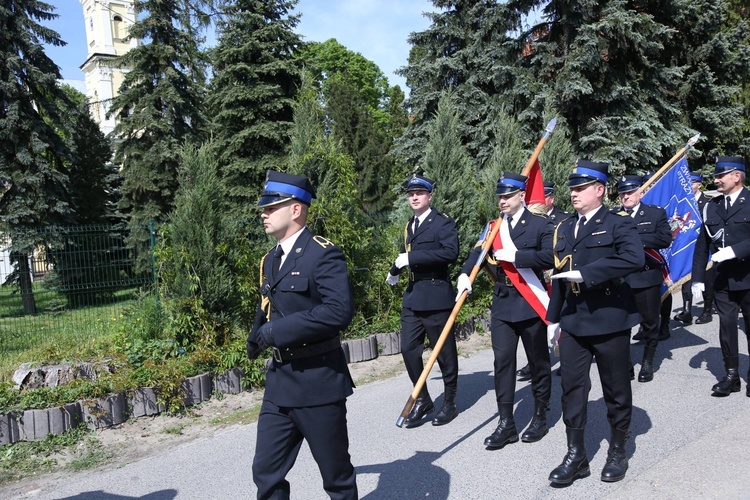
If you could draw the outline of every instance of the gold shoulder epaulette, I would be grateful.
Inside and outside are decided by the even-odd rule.
[[[323,248],[334,245],[334,243],[330,242],[330,241],[323,237],[318,235],[314,235],[312,239]]]

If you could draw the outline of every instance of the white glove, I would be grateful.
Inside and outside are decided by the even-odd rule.
[[[575,270],[573,271],[568,271],[560,273],[555,274],[551,276],[551,279],[566,279],[571,282],[580,283],[584,281],[580,271]]]
[[[399,269],[400,269],[409,265],[409,262],[408,253],[402,253],[400,254],[399,254],[395,261],[394,265]]]
[[[701,300],[702,300],[705,287],[704,283],[698,282],[693,282],[691,286],[691,290],[693,297],[693,301],[696,303]]]
[[[472,291],[472,287],[470,279],[468,275],[463,273],[457,278],[457,295],[455,300],[457,301],[465,290],[469,295]]]
[[[514,263],[515,261],[516,252],[508,249],[500,249],[492,253],[496,261],[503,261],[511,263]]]
[[[731,247],[725,247],[712,254],[711,260],[718,263],[728,260],[736,258],[736,255]]]
[[[560,331],[560,323],[552,323],[547,326],[547,338],[548,342],[551,347],[555,347],[558,343]]]
[[[399,280],[399,275],[393,275],[389,272],[386,279],[386,283],[391,286],[392,286],[396,285]]]

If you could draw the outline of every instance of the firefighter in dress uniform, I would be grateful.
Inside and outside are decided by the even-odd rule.
[[[434,347],[454,307],[453,289],[449,275],[449,266],[455,262],[458,256],[459,245],[457,228],[452,218],[429,207],[436,181],[415,173],[405,184],[410,206],[414,212],[404,230],[404,244],[386,279],[388,284],[395,285],[402,273],[408,275],[408,283],[402,301],[401,324],[401,350],[405,365],[412,384],[416,384],[424,368],[422,357],[426,337]],[[458,414],[455,401],[458,377],[458,362],[456,340],[452,330],[446,340],[437,358],[444,384],[444,399],[440,410],[433,418],[432,425],[439,426],[450,423]],[[407,428],[420,425],[424,417],[434,411],[434,403],[425,384],[410,413],[404,421]]]
[[[629,285],[624,278],[644,267],[644,251],[633,219],[612,214],[603,204],[609,166],[605,163],[579,160],[569,178],[572,204],[577,214],[558,224],[553,235],[553,246],[556,270],[552,277],[552,293],[548,310],[548,337],[551,343],[559,345],[561,370],[563,420],[566,426],[568,451],[561,464],[550,473],[549,480],[555,485],[565,485],[590,473],[588,460],[584,446],[584,432],[587,421],[587,407],[591,383],[589,374],[592,360],[596,357],[611,434],[607,460],[601,475],[602,481],[613,482],[624,478],[629,465],[625,445],[629,432],[632,413],[632,393],[630,379],[630,330],[642,320]]]
[[[750,349],[750,331],[747,326],[750,315],[750,191],[743,186],[746,172],[744,158],[735,156],[718,157],[715,168],[715,184],[721,196],[714,197],[705,205],[702,230],[696,243],[692,272],[693,295],[697,297],[705,290],[706,270],[710,252],[715,267],[714,288],[715,302],[719,318],[719,340],[726,371],[725,376],[711,388],[715,396],[724,396],[740,391],[738,334],[738,315],[741,310],[745,324],[745,335]],[[750,383],[745,394],[750,398]]]
[[[269,170],[259,204],[265,232],[277,240],[277,245],[261,261],[261,299],[253,327],[247,341],[247,355],[254,360],[269,346],[274,356],[267,371],[264,398],[258,419],[256,447],[252,470],[258,498],[289,498],[290,486],[285,477],[294,464],[303,440],[307,442],[320,471],[326,493],[333,499],[354,499],[358,497],[355,471],[350,459],[346,414],[346,400],[353,392],[354,386],[341,345],[340,334],[353,319],[354,302],[345,259],[341,250],[325,238],[312,235],[306,225],[309,206],[315,194],[308,178]]]

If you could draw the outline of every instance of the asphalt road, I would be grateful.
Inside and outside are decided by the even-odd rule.
[[[482,499],[515,498],[691,499],[695,498],[750,499],[750,399],[744,393],[749,362],[744,334],[740,339],[740,372],[743,376],[742,391],[723,398],[712,397],[710,388],[724,372],[718,341],[718,316],[709,324],[683,327],[672,321],[672,337],[658,346],[655,379],[649,383],[633,382],[634,402],[632,437],[628,442],[630,468],[624,481],[606,484],[598,479],[606,458],[609,432],[596,366],[592,367],[592,385],[585,442],[593,474],[565,488],[552,488],[547,480],[549,472],[560,463],[566,451],[565,429],[561,419],[559,377],[553,376],[552,408],[548,415],[551,432],[537,444],[516,443],[495,451],[484,450],[482,440],[494,430],[497,419],[492,377],[492,352],[486,349],[460,361],[458,404],[461,414],[450,424],[439,428],[428,424],[413,429],[397,428],[395,423],[411,388],[406,374],[359,387],[348,403],[350,447],[362,499]],[[257,425],[251,424],[183,445],[167,453],[110,470],[73,474],[46,489],[25,493],[21,498],[56,499],[231,499],[256,497],[250,469]],[[305,445],[290,476],[292,499],[327,499],[310,452]],[[515,417],[519,432],[529,423],[534,407],[528,381],[517,385]],[[436,368],[428,382],[433,396],[441,395],[442,385]],[[633,343],[632,355],[637,371],[643,347]],[[519,367],[525,363],[523,350],[519,348]],[[675,308],[680,305],[679,294],[675,294]]]

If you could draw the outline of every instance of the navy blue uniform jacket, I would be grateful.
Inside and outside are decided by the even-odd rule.
[[[413,218],[408,222],[406,244],[410,245],[409,256],[409,269],[392,267],[390,273],[395,276],[402,272],[411,273],[417,279],[409,281],[402,302],[402,307],[417,311],[432,311],[452,309],[455,303],[455,294],[448,275],[450,265],[456,262],[458,257],[459,243],[456,225],[451,217],[432,209],[428,216],[412,236],[410,228],[413,222]],[[406,251],[405,245],[400,251]]]
[[[641,203],[637,212],[632,218],[636,225],[643,249],[652,249],[657,250],[669,247],[672,242],[672,235],[665,210],[658,206]],[[664,280],[662,265],[650,257],[645,255],[645,265],[639,272],[630,274],[626,279],[632,288],[645,288],[653,286],[660,286]],[[612,211],[617,213],[622,211],[624,207],[618,207]]]
[[[544,286],[543,270],[553,267],[552,238],[554,226],[551,220],[525,210],[521,219],[515,223],[510,231],[510,235],[517,249],[514,266],[518,268],[531,268]],[[501,266],[489,264],[489,272],[498,277],[493,289],[492,316],[506,322],[518,322],[538,317],[538,315],[515,287],[508,287],[505,282],[505,275]],[[466,274],[470,274],[481,252],[481,247],[477,246],[471,252],[461,271]]]
[[[715,288],[722,290],[745,290],[750,289],[750,192],[747,188],[743,188],[727,213],[724,203],[724,196],[718,196],[709,200],[704,209],[705,216],[704,223],[696,243],[692,272],[693,282],[705,282],[705,275],[709,252],[714,253],[722,247],[731,246],[737,258],[714,264],[716,271]],[[716,237],[716,241],[711,240],[709,232]]]
[[[603,205],[582,228],[578,238],[573,237],[578,217],[571,217],[558,224],[554,250],[560,260],[572,255],[572,269],[580,271],[584,281],[580,284],[581,292],[575,295],[565,280],[552,280],[552,292],[547,317],[551,323],[560,323],[561,329],[576,336],[591,336],[619,332],[639,324],[643,320],[637,309],[631,288],[624,280],[627,275],[644,267],[644,253],[633,219],[610,213]],[[555,270],[555,274],[571,270],[571,265],[567,262],[563,269]]]
[[[291,253],[287,256],[275,279],[271,279],[272,274],[273,250],[267,254],[264,264],[264,285],[272,296],[273,302],[271,317],[273,338],[277,348],[294,347],[318,343],[335,337],[348,326],[353,317],[354,309],[352,289],[348,277],[346,262],[341,249],[321,236],[313,236],[306,227],[298,238]],[[344,399],[353,393],[353,384],[344,355],[343,350],[339,348],[316,356],[286,362],[272,361],[267,373],[264,398],[281,407],[315,406],[330,403]],[[251,338],[265,321],[265,315],[259,306]]]

